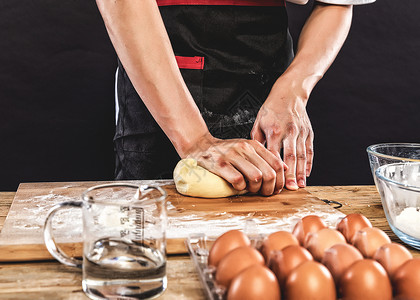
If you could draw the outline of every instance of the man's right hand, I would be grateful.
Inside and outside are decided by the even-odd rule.
[[[284,188],[284,172],[287,167],[280,158],[269,151],[259,142],[254,140],[236,139],[220,140],[208,134],[201,138],[192,148],[188,150],[187,157],[196,159],[199,165],[227,180],[235,189],[240,190],[246,189],[252,193],[259,193],[266,196],[279,193]]]

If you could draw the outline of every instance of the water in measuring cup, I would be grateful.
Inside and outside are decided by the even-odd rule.
[[[93,299],[148,299],[156,297],[163,293],[167,286],[166,271],[166,264],[165,255],[158,250],[149,247],[144,245],[115,239],[102,239],[95,242],[93,248],[90,252],[84,254],[83,269],[84,267],[83,289],[88,296]]]

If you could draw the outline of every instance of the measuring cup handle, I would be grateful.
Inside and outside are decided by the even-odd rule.
[[[43,229],[44,237],[44,242],[50,254],[60,262],[64,264],[69,266],[81,268],[83,260],[79,259],[70,257],[65,254],[58,246],[53,236],[52,220],[55,214],[61,209],[67,207],[76,207],[81,208],[84,202],[78,201],[69,201],[67,202],[63,202],[54,206],[49,212],[44,224],[44,231]]]
[[[167,194],[165,190],[158,186],[154,186],[142,185],[139,190],[141,194],[139,196],[137,192],[137,197],[140,197],[143,193],[153,189],[159,191],[159,192],[162,196],[158,199],[162,201],[163,200],[167,197]]]

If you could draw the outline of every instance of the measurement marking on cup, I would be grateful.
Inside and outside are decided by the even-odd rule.
[[[120,206],[120,212],[127,212],[131,209],[130,208],[129,206]]]
[[[124,224],[129,222],[129,217],[121,217],[120,220],[120,224],[123,225],[124,225]]]
[[[135,228],[133,231],[134,235],[136,240],[140,241],[142,244],[144,241],[144,209],[140,207],[133,207],[133,208],[135,212],[135,218],[134,220]]]

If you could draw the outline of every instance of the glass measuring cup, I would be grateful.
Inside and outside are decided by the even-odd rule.
[[[83,268],[83,290],[92,299],[146,299],[155,298],[165,291],[167,286],[166,269],[166,223],[167,219],[166,204],[166,192],[160,187],[148,186],[120,183],[113,183],[91,187],[82,194],[82,201],[69,201],[58,204],[50,210],[44,225],[44,238],[46,246],[52,256],[65,265]],[[52,221],[55,214],[61,209],[67,207],[78,207],[82,209],[83,225],[83,260],[67,256],[57,245],[54,239]]]

